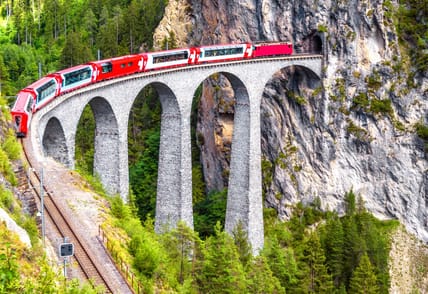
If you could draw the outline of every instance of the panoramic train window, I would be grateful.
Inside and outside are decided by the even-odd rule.
[[[179,52],[172,54],[168,55],[164,55],[154,56],[153,59],[153,63],[157,63],[168,62],[179,60],[187,59],[188,57],[188,52],[186,51],[181,51],[183,52]]]
[[[42,101],[44,99],[50,95],[55,92],[56,88],[56,84],[53,79],[48,82],[40,87],[36,90],[38,94],[37,101],[38,102]]]
[[[231,55],[238,54],[242,54],[243,52],[243,47],[235,47],[231,48],[213,49],[205,50],[205,57],[220,56]]]
[[[91,72],[92,72],[90,67],[86,67],[88,68],[85,68],[78,70],[65,74],[64,75],[64,83],[63,81],[64,86],[65,86],[85,80],[91,77]]]

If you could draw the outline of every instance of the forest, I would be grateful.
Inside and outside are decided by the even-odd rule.
[[[108,225],[123,230],[128,242],[116,248],[132,267],[147,293],[167,292],[172,293],[388,293],[390,279],[388,271],[389,233],[398,226],[398,221],[379,221],[366,210],[361,196],[349,191],[345,196],[345,215],[321,210],[319,198],[312,203],[294,205],[291,219],[285,222],[279,221],[276,211],[269,209],[264,210],[265,246],[258,256],[253,256],[244,231],[239,226],[231,237],[223,231],[227,191],[206,191],[194,132],[201,90],[195,93],[192,121],[192,169],[195,230],[191,230],[182,224],[168,234],[156,235],[153,229],[153,219],[155,212],[157,163],[159,144],[161,107],[154,90],[148,86],[137,98],[131,114],[128,134],[131,194],[129,204],[122,203],[119,197],[105,196],[111,203],[111,221]],[[151,0],[30,0],[0,0],[0,88],[2,105],[11,105],[15,94],[27,85],[48,73],[92,60],[152,50],[154,30],[162,18],[167,1]],[[9,235],[2,228],[0,238],[0,293],[25,292],[63,293],[64,289],[48,281],[54,274],[46,261],[15,246]],[[407,0],[395,14],[400,21],[396,25],[403,44],[411,44],[409,51],[413,64],[420,70],[427,70],[428,58],[420,48],[426,48],[427,24],[415,21],[419,12],[428,13],[423,1]],[[85,138],[94,136],[95,122],[89,105],[81,117],[76,138],[76,164],[81,173],[91,177],[93,164],[93,143]],[[1,143],[0,157],[2,174],[9,175],[12,186],[15,182],[7,162],[16,158],[16,144],[11,133],[6,131]],[[79,287],[76,281],[70,283],[70,293],[95,293],[100,290],[87,285]],[[15,206],[9,192],[1,190],[0,195],[0,207],[7,209]],[[32,277],[24,270],[32,265],[22,264],[21,259],[37,264],[37,274]],[[34,220],[23,219],[24,226],[34,233],[33,243],[37,244]],[[173,33],[163,41],[173,49],[175,42]],[[428,141],[427,128],[422,125],[417,132]],[[3,118],[8,118],[7,113],[3,113]]]

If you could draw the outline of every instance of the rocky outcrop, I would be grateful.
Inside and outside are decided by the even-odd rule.
[[[325,54],[325,75],[322,81],[315,79],[311,73],[301,68],[288,68],[277,74],[266,88],[261,107],[263,179],[266,206],[277,208],[282,218],[290,216],[289,205],[298,201],[309,202],[319,196],[324,207],[341,211],[345,193],[352,190],[365,200],[366,207],[378,217],[400,219],[410,231],[417,234],[420,239],[428,243],[428,164],[423,141],[415,135],[414,127],[417,122],[428,123],[428,75],[422,72],[413,73],[407,57],[401,55],[391,13],[397,6],[397,1],[370,0],[310,1],[243,0],[237,1],[213,0],[189,1],[191,9],[186,10],[186,15],[193,25],[182,38],[190,45],[250,41],[292,41],[297,52],[317,51]],[[223,179],[222,170],[227,157],[216,146],[216,140],[206,140],[201,152],[206,165],[219,167],[205,170],[211,179]],[[200,112],[200,122],[213,122],[211,127],[205,126],[200,129],[204,136],[211,136],[221,123],[220,116],[213,111],[218,108],[210,102],[222,100],[213,91],[205,90],[202,100],[207,99]]]

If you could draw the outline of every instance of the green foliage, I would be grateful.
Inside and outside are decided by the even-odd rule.
[[[142,46],[146,51],[152,48],[154,30],[163,16],[166,0],[99,1],[79,0],[62,1],[54,0],[44,0],[40,1],[15,1],[7,2],[10,15],[7,26],[0,25],[0,68],[2,83],[2,90],[7,96],[11,96],[38,78],[38,64],[41,63],[43,75],[62,68],[86,62],[95,59],[99,51],[104,58],[138,52]],[[4,22],[5,13],[0,16],[0,24]],[[0,4],[4,13],[6,7]],[[175,37],[170,35],[172,44]]]
[[[197,113],[198,108],[202,94],[202,83],[197,89],[195,93],[192,101],[191,122],[191,138],[192,170],[192,200],[194,205],[202,201],[206,198],[206,187],[203,174],[202,167],[200,160],[200,147],[204,142],[203,135],[199,133],[197,134],[196,130],[198,118]]]
[[[288,292],[295,288],[299,283],[298,277],[300,274],[295,256],[294,251],[292,247],[286,247],[282,245],[276,237],[272,237],[265,241],[265,247],[262,253],[266,258],[274,276],[278,279],[282,287]]]
[[[277,294],[281,293],[285,293],[285,289],[281,285],[278,278],[274,275],[273,271],[269,268],[269,264],[267,260],[264,256],[257,256],[253,261],[249,263],[246,272],[247,282],[246,293],[259,294],[264,294],[273,293]]]
[[[239,222],[237,226],[234,229],[232,233],[234,241],[235,244],[238,250],[239,256],[240,261],[244,268],[248,265],[250,261],[252,256],[252,252],[251,245],[248,240],[248,236],[246,230],[245,232],[241,222]]]
[[[428,125],[424,125],[424,124],[420,122],[416,124],[416,132],[419,137],[426,141],[428,141]]]
[[[391,118],[393,115],[393,110],[391,104],[391,100],[387,99],[380,100],[378,99],[374,99],[371,101],[370,110],[373,113],[388,114]]]
[[[90,105],[86,105],[80,117],[75,139],[75,155],[76,167],[80,170],[87,174],[92,175],[94,166],[94,148],[95,126],[95,119]]]
[[[401,42],[409,51],[412,63],[421,74],[428,70],[428,23],[425,21],[428,14],[428,6],[426,1],[408,0],[400,0],[398,10],[396,13],[396,28]]]
[[[353,191],[352,188],[350,191],[346,193],[344,198],[345,202],[345,207],[346,215],[351,216],[352,216],[355,214],[356,210],[356,196]]]
[[[377,284],[377,280],[374,267],[373,267],[367,254],[365,252],[361,258],[358,266],[352,276],[350,284],[350,290],[349,288],[350,293],[375,294],[379,293],[379,288]]]
[[[210,237],[206,240],[204,248],[202,249],[203,255],[202,259],[197,262],[197,266],[199,270],[196,275],[196,279],[198,288],[201,293],[243,293],[245,288],[245,274],[242,265],[239,260],[239,255],[237,251],[232,238],[226,233],[222,231],[220,223],[217,223],[215,230],[215,235]]]
[[[357,109],[368,110],[370,104],[370,100],[368,98],[367,94],[361,92],[354,96],[353,101],[352,109]]]
[[[182,222],[179,222],[176,229],[174,229],[162,236],[163,245],[168,255],[169,260],[171,261],[171,265],[174,269],[175,275],[175,279],[182,285],[184,282],[192,279],[193,270],[193,266],[196,256],[193,252],[200,250],[201,242],[197,234]]]
[[[0,293],[53,293],[88,294],[103,293],[101,289],[95,288],[88,283],[79,283],[78,279],[73,279],[66,282],[63,278],[62,273],[56,272],[51,268],[46,258],[42,256],[42,251],[35,250],[34,247],[30,250],[23,246],[16,235],[8,230],[4,223],[0,223]]]
[[[9,158],[6,152],[1,148],[0,149],[0,173],[2,173],[7,180],[13,185],[17,185],[17,179],[13,170],[13,168],[9,160]]]
[[[10,244],[6,244],[6,247],[1,249],[0,254],[0,293],[18,292],[20,288],[20,278],[19,280],[20,275],[18,270],[18,266],[17,259],[15,252],[10,248]]]
[[[320,24],[318,26],[318,31],[324,33],[328,32],[328,29],[326,25]]]
[[[149,215],[154,215],[156,202],[157,182],[157,172],[158,166],[157,162],[159,149],[160,134],[160,130],[152,130],[152,133],[147,134],[148,136],[145,142],[146,148],[144,149],[139,162],[136,164],[130,167],[130,181],[132,184],[131,188],[135,197],[135,202],[140,219],[144,220]]]
[[[119,196],[111,197],[110,202],[111,207],[111,211],[114,216],[119,219],[128,219],[131,215],[132,213],[129,206],[124,204],[121,197],[118,195]]]
[[[328,215],[324,229],[321,230],[321,240],[323,244],[323,248],[325,249],[326,260],[326,264],[329,272],[332,276],[333,282],[335,287],[338,288],[343,284],[343,278],[342,274],[344,265],[344,237],[345,239],[342,223],[336,212]]]
[[[263,156],[261,163],[262,177],[262,181],[263,191],[267,191],[270,187],[272,183],[273,179],[273,166],[271,162],[264,157]]]
[[[304,244],[303,257],[302,262],[303,260],[305,265],[304,270],[304,274],[303,283],[305,284],[305,288],[309,289],[309,293],[331,293],[333,289],[333,284],[331,276],[327,272],[327,268],[325,262],[326,258],[317,233],[315,231],[309,235],[309,238],[305,240]]]
[[[207,196],[206,199],[196,204],[194,208],[194,222],[195,230],[199,233],[202,238],[212,235],[214,232],[214,228],[217,222],[223,227],[226,213],[227,191],[226,189],[220,192],[214,191],[210,192]]]
[[[6,153],[10,161],[11,160],[15,160],[20,158],[21,152],[21,147],[16,138],[15,134],[12,129],[9,129],[7,133],[3,143],[2,144],[2,148]]]
[[[161,48],[165,50],[165,49],[170,50],[168,49],[173,49],[177,48],[177,43],[174,31],[169,31],[169,36],[164,38],[162,42]]]

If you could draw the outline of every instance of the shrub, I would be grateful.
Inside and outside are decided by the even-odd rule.
[[[370,110],[373,113],[387,114],[391,115],[393,114],[393,110],[391,104],[391,100],[387,99],[379,100],[380,99],[375,99],[371,101]]]

